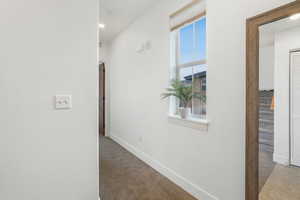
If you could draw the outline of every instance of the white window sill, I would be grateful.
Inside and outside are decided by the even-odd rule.
[[[184,127],[192,128],[198,130],[207,131],[208,129],[209,121],[205,119],[193,118],[189,117],[189,118],[184,119],[177,115],[173,115],[169,114],[168,116],[169,120],[169,122],[173,123],[177,125],[186,126]]]

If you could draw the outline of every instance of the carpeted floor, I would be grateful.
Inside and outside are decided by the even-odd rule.
[[[104,137],[100,137],[100,156],[101,160],[100,167],[100,192],[101,200],[197,200],[194,198],[179,187],[140,160],[113,141]]]

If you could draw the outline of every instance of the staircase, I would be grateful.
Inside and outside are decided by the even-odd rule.
[[[268,90],[270,91],[263,90],[265,91],[260,91],[260,96],[259,117],[259,143],[260,151],[270,152],[273,153],[274,149],[274,112],[275,111],[271,110],[272,98],[274,94],[274,90]]]

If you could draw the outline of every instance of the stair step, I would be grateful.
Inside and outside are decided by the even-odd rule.
[[[274,111],[270,109],[271,110],[261,110],[260,109],[259,114],[268,115],[272,115],[273,116],[274,115]]]
[[[271,112],[273,111],[269,108],[271,107],[260,107],[259,110],[259,112]],[[272,113],[272,115],[273,115],[273,114]]]
[[[273,153],[274,151],[274,147],[269,145],[261,144],[259,144],[259,149],[260,151]]]
[[[262,135],[266,134],[267,135],[274,135],[274,128],[268,128],[260,127],[259,130],[259,134]]]
[[[271,140],[260,138],[259,141],[260,144],[264,144],[272,146],[274,145],[272,140]]]
[[[273,96],[260,96],[260,100],[272,100]]]
[[[260,120],[261,119],[265,119],[270,120],[274,122],[274,117],[273,116],[265,115],[259,115]]]
[[[267,90],[269,91],[263,90],[265,91],[260,91],[259,108],[259,147],[260,151],[271,152],[275,151],[274,150],[274,110],[271,109],[272,101],[273,96],[274,92],[273,90]]]
[[[262,116],[267,116],[274,117],[274,116],[273,112],[272,114],[266,114],[271,111],[267,109],[260,109],[259,111],[259,115]]]
[[[271,103],[260,103],[259,106],[262,107],[271,107]]]
[[[266,119],[264,119],[260,118],[259,121],[261,123],[274,124],[274,120]]]
[[[262,132],[266,132],[268,131],[273,132],[274,130],[274,123],[272,122],[261,122],[260,120],[259,125],[259,130]]]
[[[259,128],[265,130],[269,130],[274,131],[274,124],[272,123],[264,123],[260,122],[259,124]]]
[[[267,129],[263,128],[259,128],[259,133],[273,134],[272,135],[274,134],[274,130]]]
[[[272,134],[264,133],[260,133],[259,138],[259,139],[263,139],[273,141],[274,139],[274,135]]]
[[[266,95],[260,95],[260,99],[272,99],[273,95],[274,94],[270,94]]]
[[[271,107],[259,107],[259,111],[262,112],[260,111],[271,112],[273,111],[269,108]]]
[[[271,104],[272,102],[272,98],[262,98],[260,97],[259,101],[260,103],[264,103]]]

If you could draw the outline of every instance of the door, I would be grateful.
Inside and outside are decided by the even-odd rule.
[[[296,166],[300,166],[300,52],[292,52],[290,56],[290,121],[291,143],[291,164]]]
[[[105,65],[103,62],[99,67],[99,134],[105,136]]]

